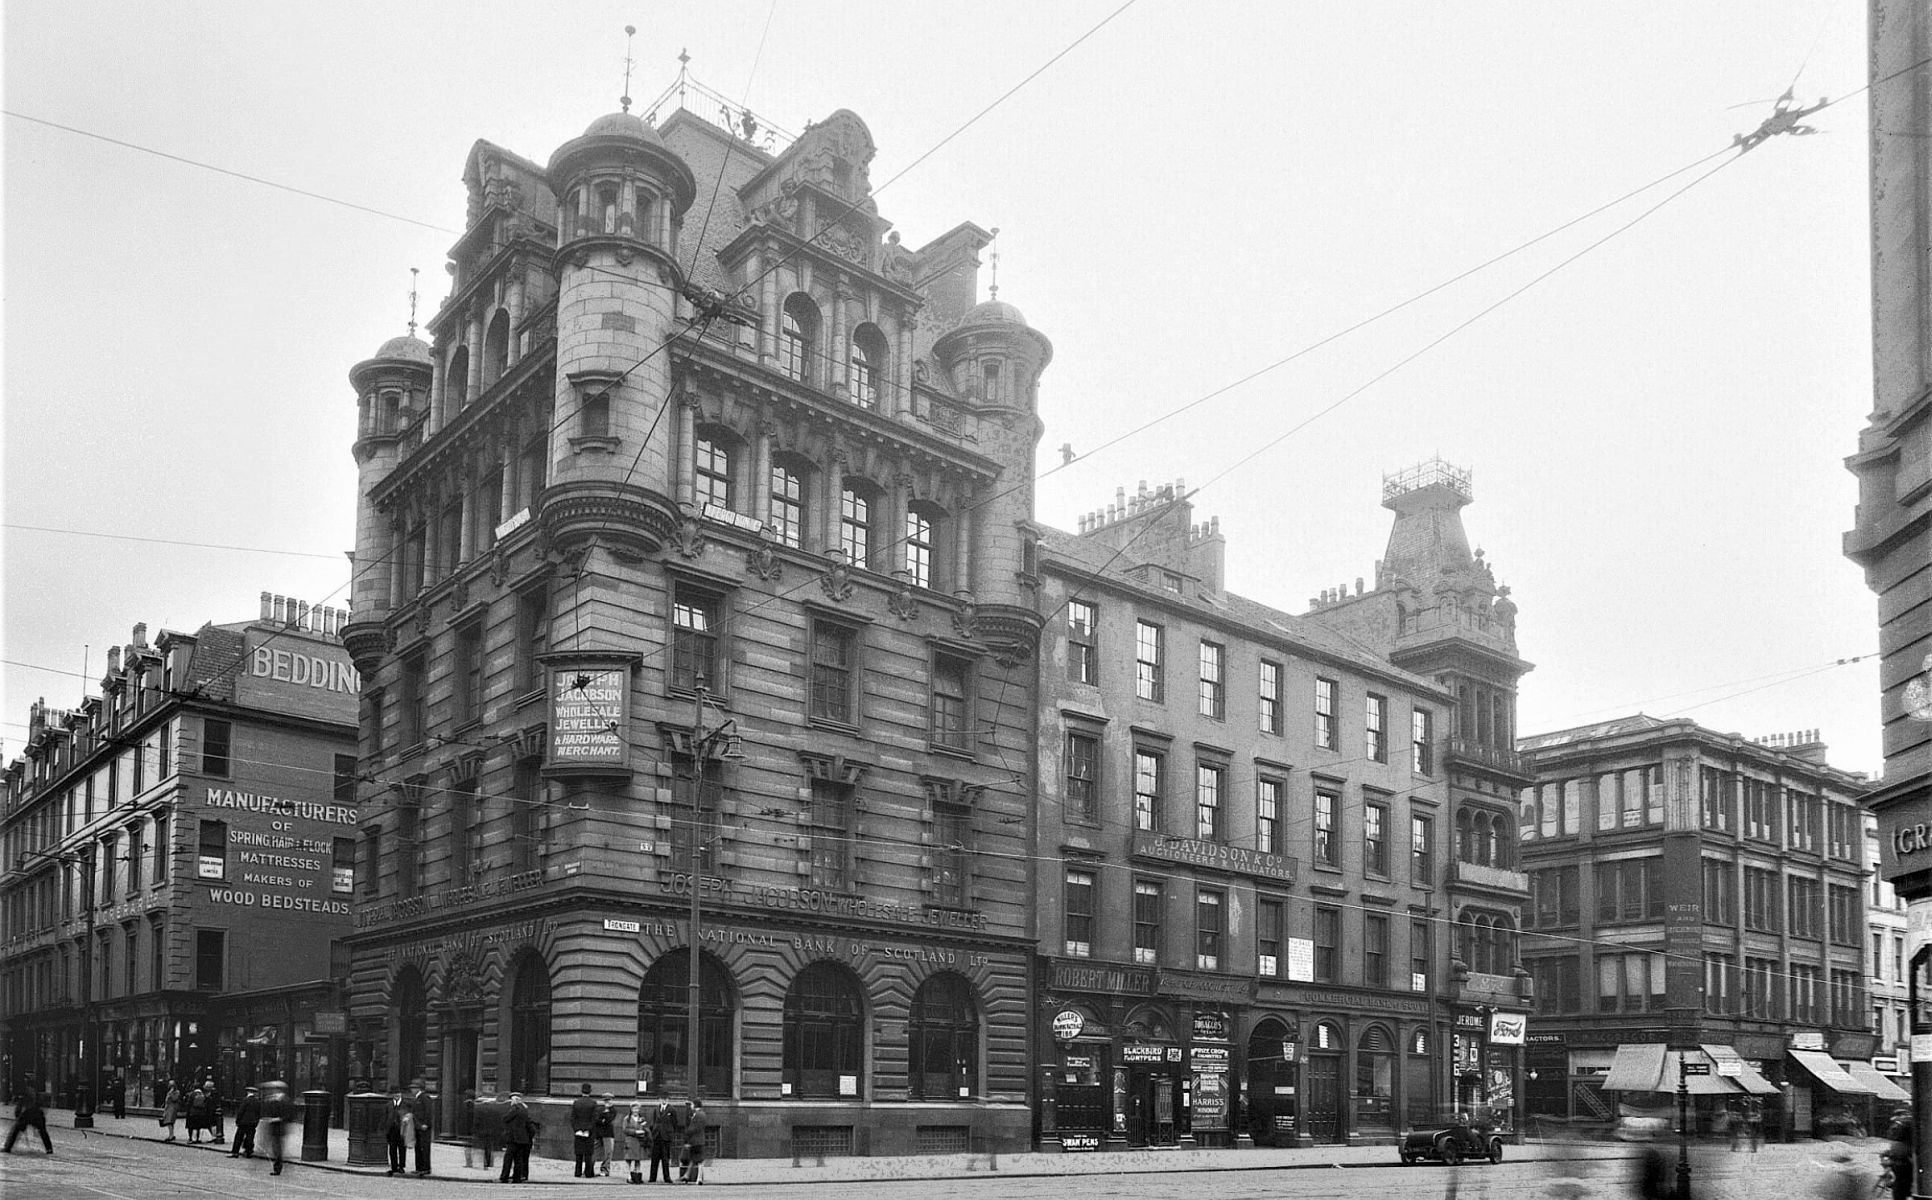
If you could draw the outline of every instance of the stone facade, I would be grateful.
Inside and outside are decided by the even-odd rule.
[[[336,634],[346,613],[263,593],[259,619],[149,637],[144,626],[111,652],[99,693],[69,712],[34,706],[25,754],[7,767],[6,805],[0,829],[7,872],[0,886],[0,1031],[9,1090],[29,1078],[77,1105],[122,1087],[128,1104],[152,1104],[157,1082],[213,1075],[226,1096],[240,1096],[241,1085],[274,1076],[340,1093],[348,1083],[344,1048],[317,1014],[340,1011],[331,979],[331,941],[349,930],[357,827],[355,713],[360,683]]]
[[[378,1087],[425,1080],[460,1126],[460,1094],[523,1092],[544,1119],[545,1153],[568,1153],[569,1126],[555,1110],[586,1085],[627,1102],[687,1099],[694,995],[698,1078],[720,1152],[736,1155],[1015,1147],[1027,1141],[1031,933],[1027,865],[1036,612],[1031,487],[1038,379],[1052,349],[1008,304],[972,305],[984,230],[964,224],[916,251],[903,248],[869,195],[870,132],[852,113],[835,113],[776,154],[681,110],[657,126],[624,112],[600,118],[541,166],[481,141],[470,157],[470,227],[454,251],[452,291],[421,340],[398,338],[351,372],[361,411],[356,605],[346,637],[365,673],[362,891],[351,948],[355,1047]]]

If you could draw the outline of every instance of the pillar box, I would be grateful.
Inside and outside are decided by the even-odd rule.
[[[386,1138],[388,1114],[388,1097],[381,1092],[350,1093],[346,1100],[346,1118],[348,1133],[347,1163],[352,1166],[386,1165],[388,1161]]]
[[[328,1157],[328,1139],[330,1098],[326,1090],[313,1089],[302,1092],[303,1136],[300,1161],[326,1161]]]

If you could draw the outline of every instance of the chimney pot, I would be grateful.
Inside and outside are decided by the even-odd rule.
[[[138,648],[145,648],[147,644],[147,626],[145,622],[135,623],[132,632],[132,641],[134,646]]]
[[[265,620],[270,619],[272,598],[268,591],[261,591],[260,596],[260,619]]]

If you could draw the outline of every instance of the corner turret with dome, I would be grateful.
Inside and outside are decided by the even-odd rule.
[[[1020,869],[995,850],[1031,819],[1033,702],[1039,634],[1032,503],[1037,381],[1052,348],[1008,303],[977,304],[986,231],[968,222],[905,245],[871,194],[872,132],[841,109],[791,134],[680,72],[655,101],[592,119],[541,163],[478,140],[465,163],[466,229],[449,250],[449,291],[420,341],[393,341],[352,373],[360,402],[356,617],[349,634],[363,674],[363,849],[346,1009],[373,1082],[523,1091],[546,1131],[537,1154],[569,1154],[569,1126],[548,1095],[579,1084],[659,1098],[701,1095],[723,1142],[742,1155],[784,1154],[802,1129],[863,1132],[873,1153],[909,1153],[956,1129],[1010,1151],[1031,1142],[1026,1053],[1034,942]]]

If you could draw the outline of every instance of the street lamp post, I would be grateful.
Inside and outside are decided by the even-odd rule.
[[[88,873],[80,890],[86,925],[82,953],[79,958],[82,1017],[78,1058],[80,1080],[75,1102],[74,1128],[94,1128],[94,1107],[91,1097],[99,1064],[98,1031],[94,1017],[93,983],[97,898],[95,894],[94,857],[73,852],[27,851],[27,858],[46,858],[67,867],[78,867]],[[53,1080],[42,1080],[43,1084],[53,1091]]]
[[[705,678],[701,669],[695,676],[693,720],[691,737],[692,771],[691,827],[688,846],[689,923],[690,927],[687,968],[686,1065],[688,1102],[695,1107],[699,1095],[701,974],[700,947],[701,901],[701,856],[703,840],[703,796],[705,764],[713,740],[724,739],[726,747],[722,760],[734,760],[744,757],[736,749],[735,720],[729,720],[707,733],[704,728]]]

